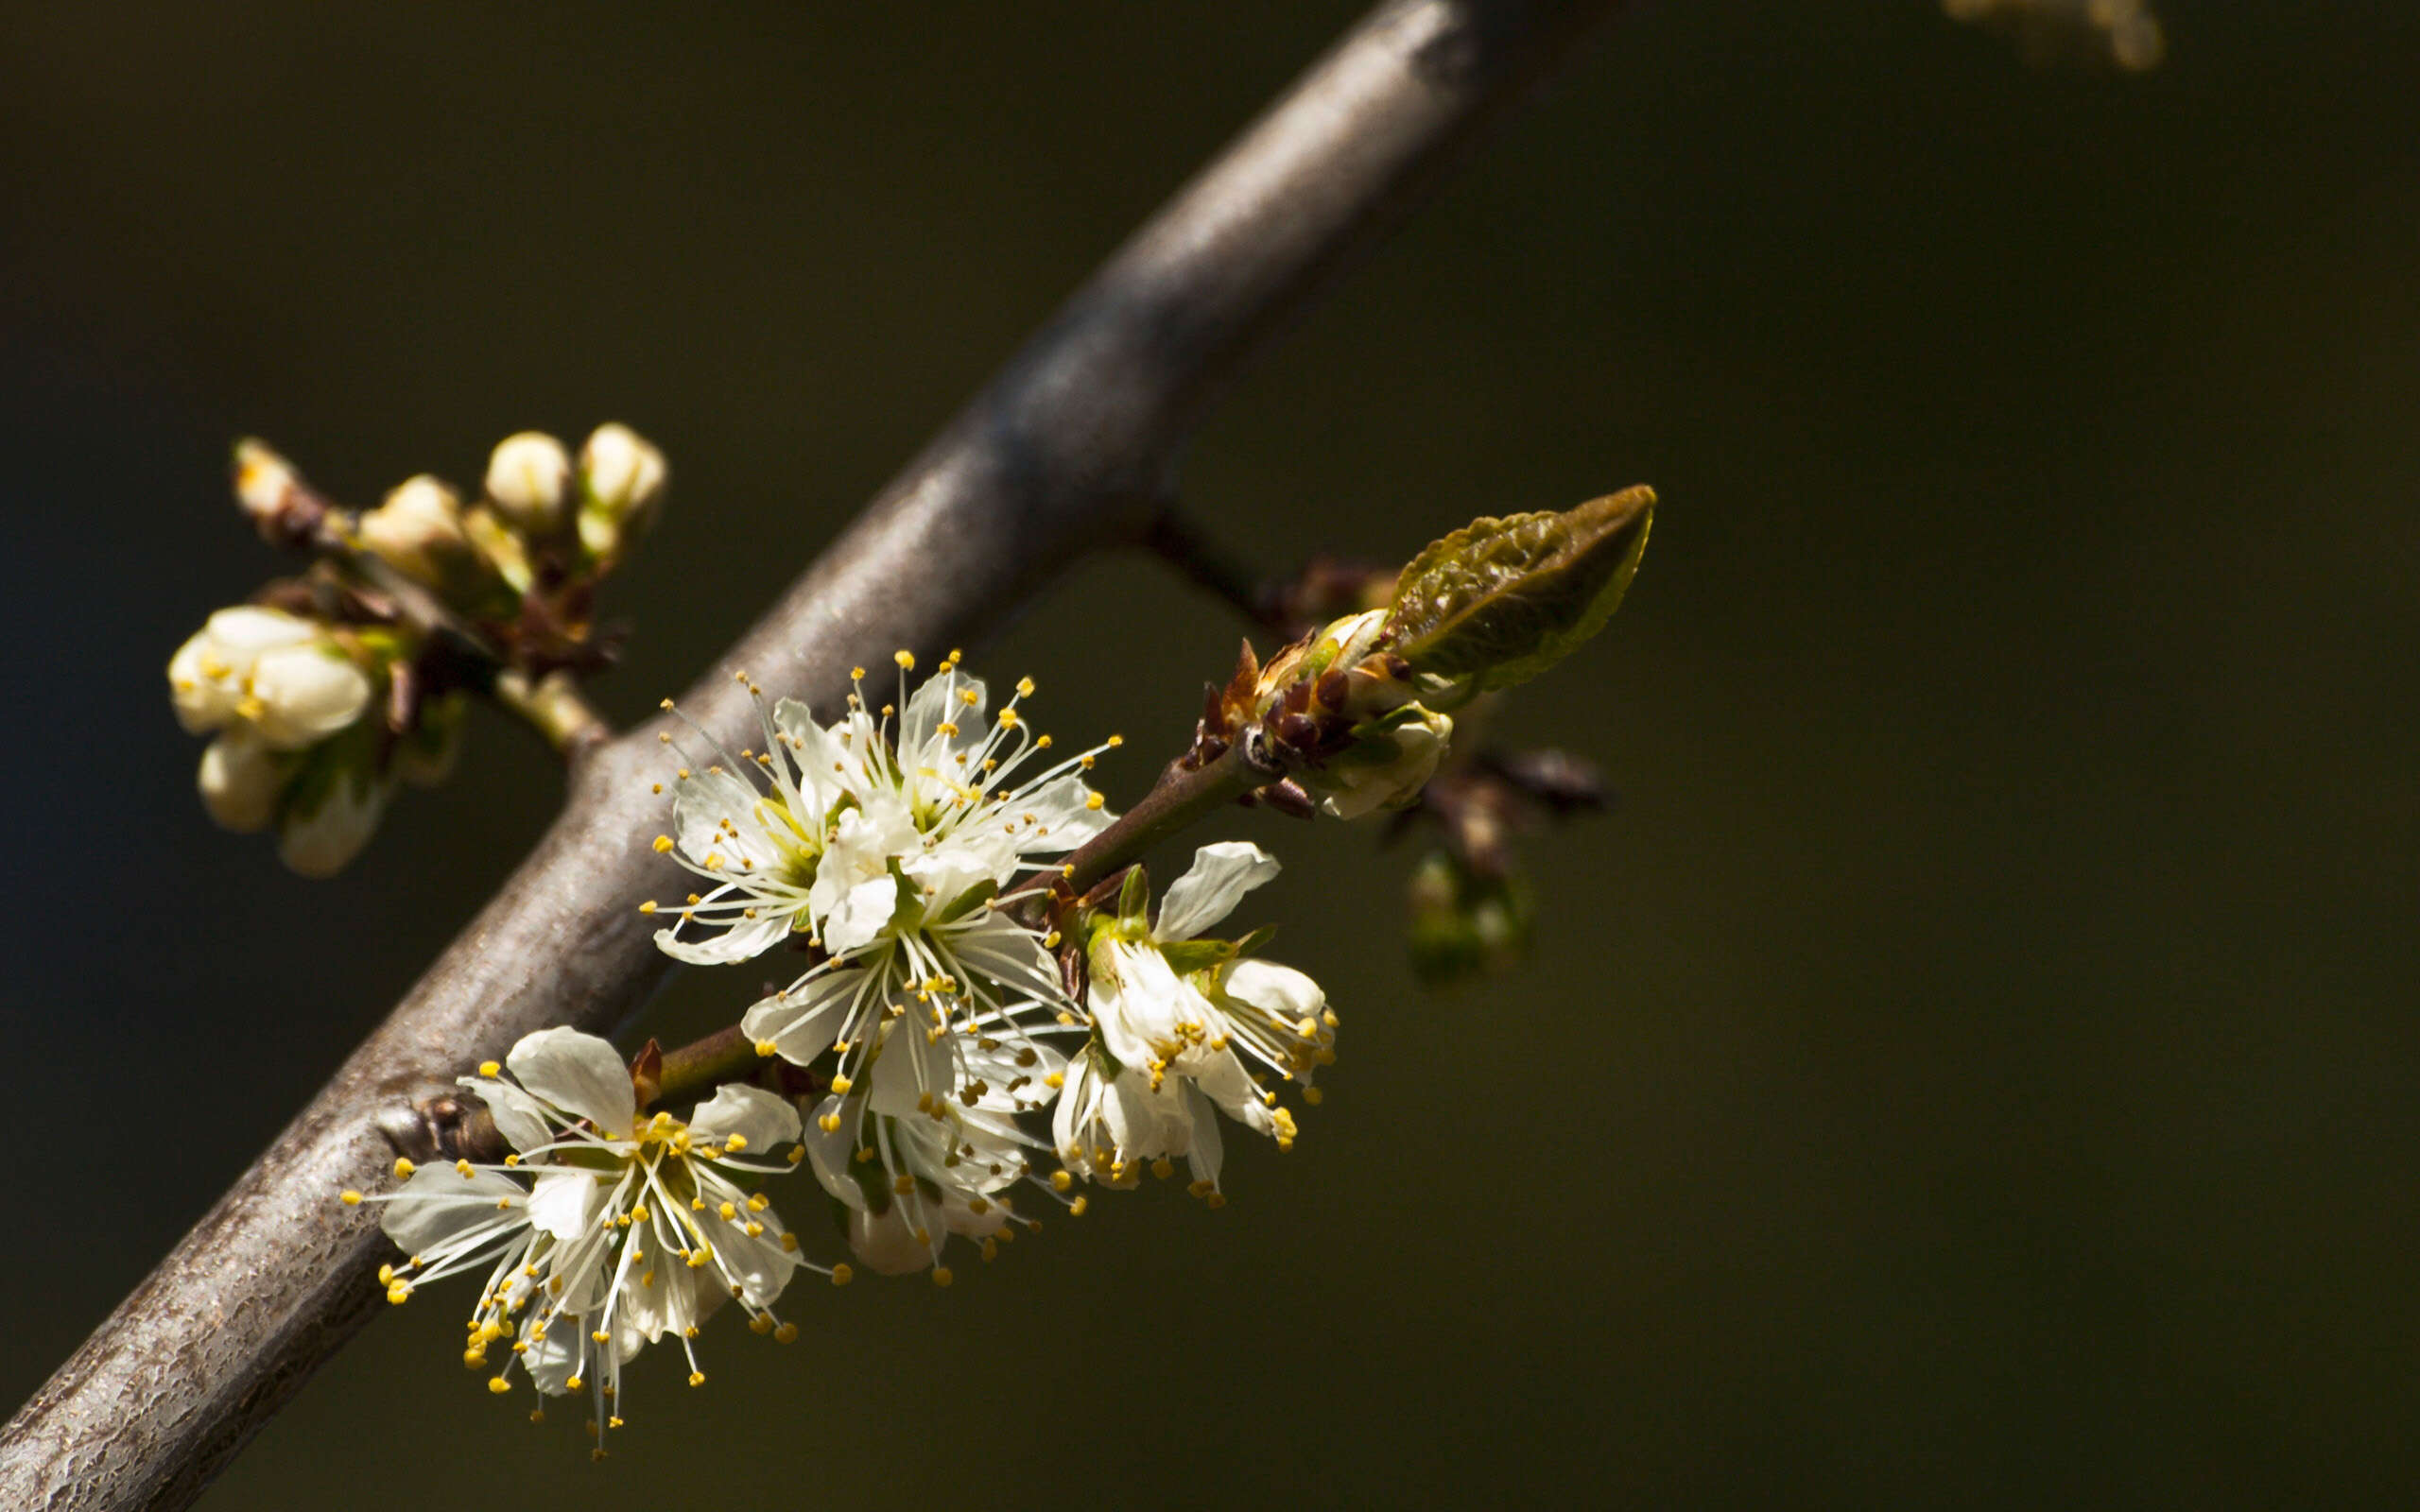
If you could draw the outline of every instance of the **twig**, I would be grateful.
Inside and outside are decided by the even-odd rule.
[[[1616,8],[1614,0],[1535,6],[1477,0],[1399,0],[1380,7],[1110,261],[682,702],[708,732],[737,746],[756,718],[735,668],[826,708],[841,702],[850,666],[904,645],[930,651],[964,639],[1084,549],[1141,536],[1185,438],[1242,364],[1428,182],[1444,161]],[[73,1512],[182,1507],[377,1305],[370,1277],[386,1247],[372,1212],[330,1198],[386,1168],[395,1144],[425,1150],[445,1132],[405,1111],[411,1095],[549,1023],[608,1029],[644,998],[665,967],[636,905],[662,881],[648,840],[662,821],[655,723],[601,745],[571,773],[567,809],[529,858],[372,1037],[200,1223],[0,1433],[0,1505]]]

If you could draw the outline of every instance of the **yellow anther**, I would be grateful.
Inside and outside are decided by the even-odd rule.
[[[783,1322],[775,1328],[772,1335],[777,1343],[787,1344],[795,1341],[800,1332],[794,1323]]]
[[[364,1199],[362,1194],[356,1190],[348,1189],[340,1193],[340,1201],[349,1206],[358,1206]]]
[[[693,1370],[687,1378],[688,1383],[691,1387],[698,1387],[703,1384],[706,1378],[702,1372]]]
[[[760,1212],[766,1210],[769,1205],[769,1199],[760,1193],[751,1196],[748,1200],[746,1206],[752,1212]]]
[[[737,1211],[736,1205],[727,1200],[719,1204],[718,1212],[720,1217],[727,1221],[735,1219]]]
[[[853,1270],[847,1263],[836,1264],[831,1273],[832,1283],[837,1286],[843,1286],[849,1284],[853,1278]]]
[[[1063,1087],[1064,1078],[1063,1074],[1055,1071],[1046,1075],[1044,1079],[1046,1085],[1055,1090]]]
[[[503,1163],[509,1167],[518,1167],[522,1162],[522,1157],[517,1152],[506,1154]]]
[[[1106,741],[1106,746],[1112,748],[1122,747],[1123,741],[1122,735],[1113,733]]]
[[[398,1279],[387,1286],[386,1296],[390,1304],[400,1305],[407,1299],[411,1294],[411,1286],[406,1282]]]
[[[799,1247],[799,1241],[794,1233],[785,1231],[780,1236],[780,1247],[786,1253],[795,1253]]]
[[[893,1185],[894,1192],[901,1195],[912,1194],[916,1188],[915,1178],[910,1175],[903,1173],[894,1178]]]
[[[954,1282],[954,1274],[948,1266],[935,1266],[932,1271],[932,1280],[937,1286],[947,1288]]]
[[[1098,791],[1088,793],[1086,799],[1086,808],[1091,811],[1101,811],[1105,805],[1105,796]]]
[[[961,704],[967,707],[976,707],[980,701],[979,696],[973,688],[959,690],[959,696]]]
[[[773,1040],[761,1040],[754,1042],[754,1050],[759,1057],[768,1058],[777,1056],[779,1047]]]
[[[659,834],[652,842],[653,849],[658,853],[667,853],[673,849],[674,843],[670,836]]]
[[[602,1345],[610,1342],[610,1333],[602,1330],[593,1332],[591,1335],[593,1342]]]
[[[1035,684],[1029,677],[1020,679],[1015,687],[1017,693],[1020,696],[1028,697],[1033,696],[1035,692]]]
[[[804,1145],[793,1145],[786,1157],[786,1162],[794,1166],[800,1163],[805,1158],[805,1151]]]
[[[474,1167],[466,1159],[456,1161],[454,1168],[458,1176],[467,1179],[475,1175]]]
[[[1072,1187],[1074,1178],[1071,1173],[1063,1169],[1052,1173],[1049,1177],[1049,1181],[1054,1191],[1062,1193],[1067,1192]]]
[[[831,1081],[831,1089],[836,1095],[846,1095],[851,1090],[854,1084],[848,1076],[836,1074]]]
[[[1152,1160],[1151,1169],[1155,1177],[1165,1180],[1170,1178],[1173,1173],[1173,1164],[1167,1157],[1163,1156]]]
[[[1226,1198],[1223,1193],[1213,1191],[1204,1197],[1205,1206],[1213,1210],[1223,1208],[1226,1204]]]
[[[487,1357],[484,1349],[474,1348],[464,1350],[463,1359],[466,1368],[478,1368],[485,1365]]]
[[[841,1121],[838,1112],[823,1114],[818,1119],[819,1126],[826,1134],[836,1132],[839,1129]]]
[[[743,1135],[735,1132],[727,1136],[724,1142],[725,1151],[735,1153],[746,1150],[749,1143]]]
[[[1069,1206],[1070,1216],[1082,1217],[1088,1210],[1089,1195],[1080,1195],[1073,1200]]]
[[[501,1375],[491,1378],[488,1383],[488,1388],[492,1393],[501,1395],[510,1390],[510,1382]]]
[[[658,911],[658,903],[651,900],[642,902],[637,910],[644,915],[652,915]]]
[[[916,663],[913,654],[909,650],[902,649],[894,652],[893,661],[902,670],[912,670]]]
[[[382,1264],[377,1274],[377,1280],[383,1286],[391,1284],[395,1278],[394,1267],[390,1264]]]
[[[1002,729],[1014,729],[1019,723],[1020,717],[1014,708],[1005,707],[998,712],[997,722]]]

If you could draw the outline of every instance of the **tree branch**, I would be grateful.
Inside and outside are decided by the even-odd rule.
[[[850,666],[903,645],[929,651],[967,638],[1082,550],[1144,534],[1183,441],[1241,364],[1430,180],[1444,160],[1616,8],[1616,0],[1525,5],[1488,0],[1393,0],[1370,15],[1098,272],[688,696],[683,710],[730,746],[747,742],[756,716],[734,669],[824,708],[841,701]],[[636,906],[664,879],[648,840],[663,822],[656,723],[597,747],[571,771],[566,810],[513,877],[237,1184],[0,1433],[0,1505],[126,1511],[183,1505],[377,1305],[371,1276],[387,1246],[372,1211],[333,1200],[385,1169],[396,1146],[425,1155],[449,1133],[408,1110],[410,1099],[545,1024],[608,1029],[640,1004],[666,968]]]

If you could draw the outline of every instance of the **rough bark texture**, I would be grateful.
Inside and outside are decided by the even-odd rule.
[[[734,747],[746,743],[754,719],[731,670],[824,708],[838,702],[852,663],[875,663],[899,645],[929,652],[968,637],[1080,552],[1142,535],[1167,491],[1177,448],[1240,362],[1426,182],[1443,159],[1572,47],[1616,0],[1523,5],[1469,0],[1398,0],[1372,14],[1133,237],[886,490],[683,702],[687,712]],[[397,1147],[424,1152],[438,1136],[408,1111],[413,1097],[548,1023],[607,1028],[644,998],[666,966],[636,906],[672,875],[648,844],[665,822],[664,800],[648,791],[664,760],[652,725],[595,750],[572,771],[567,810],[503,889],[245,1176],[0,1433],[0,1507],[87,1509],[183,1506],[379,1302],[371,1274],[387,1252],[372,1210],[341,1207],[335,1193],[379,1180]]]

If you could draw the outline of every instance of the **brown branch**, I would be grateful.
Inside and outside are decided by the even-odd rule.
[[[1141,536],[1185,438],[1241,364],[1426,185],[1447,157],[1573,47],[1616,1],[1393,0],[1367,18],[1113,257],[683,700],[684,711],[731,746],[746,743],[755,713],[733,670],[826,708],[839,704],[850,666],[904,645],[930,651],[967,638],[1085,548]],[[61,1511],[182,1507],[377,1305],[371,1275],[387,1247],[371,1211],[338,1205],[331,1194],[375,1179],[398,1145],[425,1152],[445,1131],[406,1111],[411,1098],[542,1025],[610,1026],[642,1000],[666,968],[637,906],[663,880],[648,840],[663,822],[655,725],[601,745],[573,769],[566,811],[513,877],[267,1152],[0,1434],[0,1505]]]

